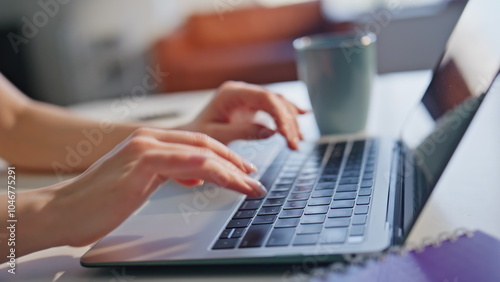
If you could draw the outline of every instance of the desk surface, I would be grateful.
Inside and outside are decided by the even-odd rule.
[[[496,123],[500,118],[500,91],[493,91],[486,100],[461,143],[410,235],[408,241],[412,243],[417,243],[428,237],[434,238],[443,232],[451,232],[459,228],[479,229],[500,238],[500,224],[498,223],[500,192],[498,185],[500,181],[500,132]],[[6,264],[0,265],[0,281],[177,281],[284,281],[285,273],[291,269],[285,267],[274,267],[244,268],[234,267],[222,269],[195,269],[197,271],[152,269],[89,269],[80,266],[79,259],[88,248],[57,247],[25,256],[18,260],[16,276],[8,274]],[[397,136],[405,115],[419,99],[429,81],[430,73],[420,71],[380,76],[376,81],[367,133],[385,136]],[[171,119],[154,121],[158,125],[170,126],[187,121],[197,113],[210,98],[212,91],[199,91],[190,95],[168,95],[148,98],[133,108],[127,118],[131,119],[147,115],[154,111],[170,111]],[[309,105],[304,86],[297,81],[270,85],[272,89],[283,94],[298,104]],[[50,174],[36,175],[18,172],[18,187],[29,189],[46,186],[57,182],[57,178]],[[114,114],[109,111],[110,103],[102,103],[96,104],[89,104],[72,107],[75,111],[97,118],[108,118]],[[312,115],[301,118],[300,124],[311,122]],[[0,173],[0,183],[6,183],[5,173]],[[307,133],[312,139],[318,132],[314,130]],[[190,112],[181,112],[185,105],[189,105]]]

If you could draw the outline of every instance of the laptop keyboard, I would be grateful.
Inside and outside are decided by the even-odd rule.
[[[270,247],[305,246],[324,244],[360,243],[364,240],[372,196],[376,156],[376,140],[360,140],[346,143],[317,144],[310,152],[297,152],[284,148],[259,180],[269,191],[266,196],[259,198],[246,198],[213,246],[213,250],[224,249]]]

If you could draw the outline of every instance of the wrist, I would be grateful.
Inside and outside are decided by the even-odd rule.
[[[30,253],[49,248],[65,245],[64,240],[64,226],[61,226],[61,214],[57,207],[59,204],[56,194],[60,184],[21,193],[20,192],[18,204],[17,245],[16,251],[19,257]]]

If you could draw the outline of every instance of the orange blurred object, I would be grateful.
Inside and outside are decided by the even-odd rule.
[[[282,81],[296,80],[294,52],[292,44],[293,39],[306,35],[332,30],[332,24],[328,24],[321,14],[320,1],[303,3],[273,8],[259,7],[237,10],[221,14],[207,14],[191,16],[184,25],[173,33],[159,40],[154,46],[152,52],[153,62],[159,64],[161,70],[170,74],[159,88],[158,92],[169,92],[200,89],[216,88],[223,82],[227,80],[238,80],[260,84]]]

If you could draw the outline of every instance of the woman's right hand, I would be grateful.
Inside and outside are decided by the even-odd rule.
[[[258,196],[266,193],[262,184],[246,175],[255,170],[253,166],[219,142],[201,133],[143,128],[136,131],[128,138],[94,164],[83,174],[54,188],[52,200],[48,203],[55,219],[52,223],[52,228],[57,230],[49,236],[58,236],[56,245],[84,246],[94,242],[113,230],[146,201],[159,185],[169,179],[173,179],[185,185],[191,185],[207,181],[250,196]]]

